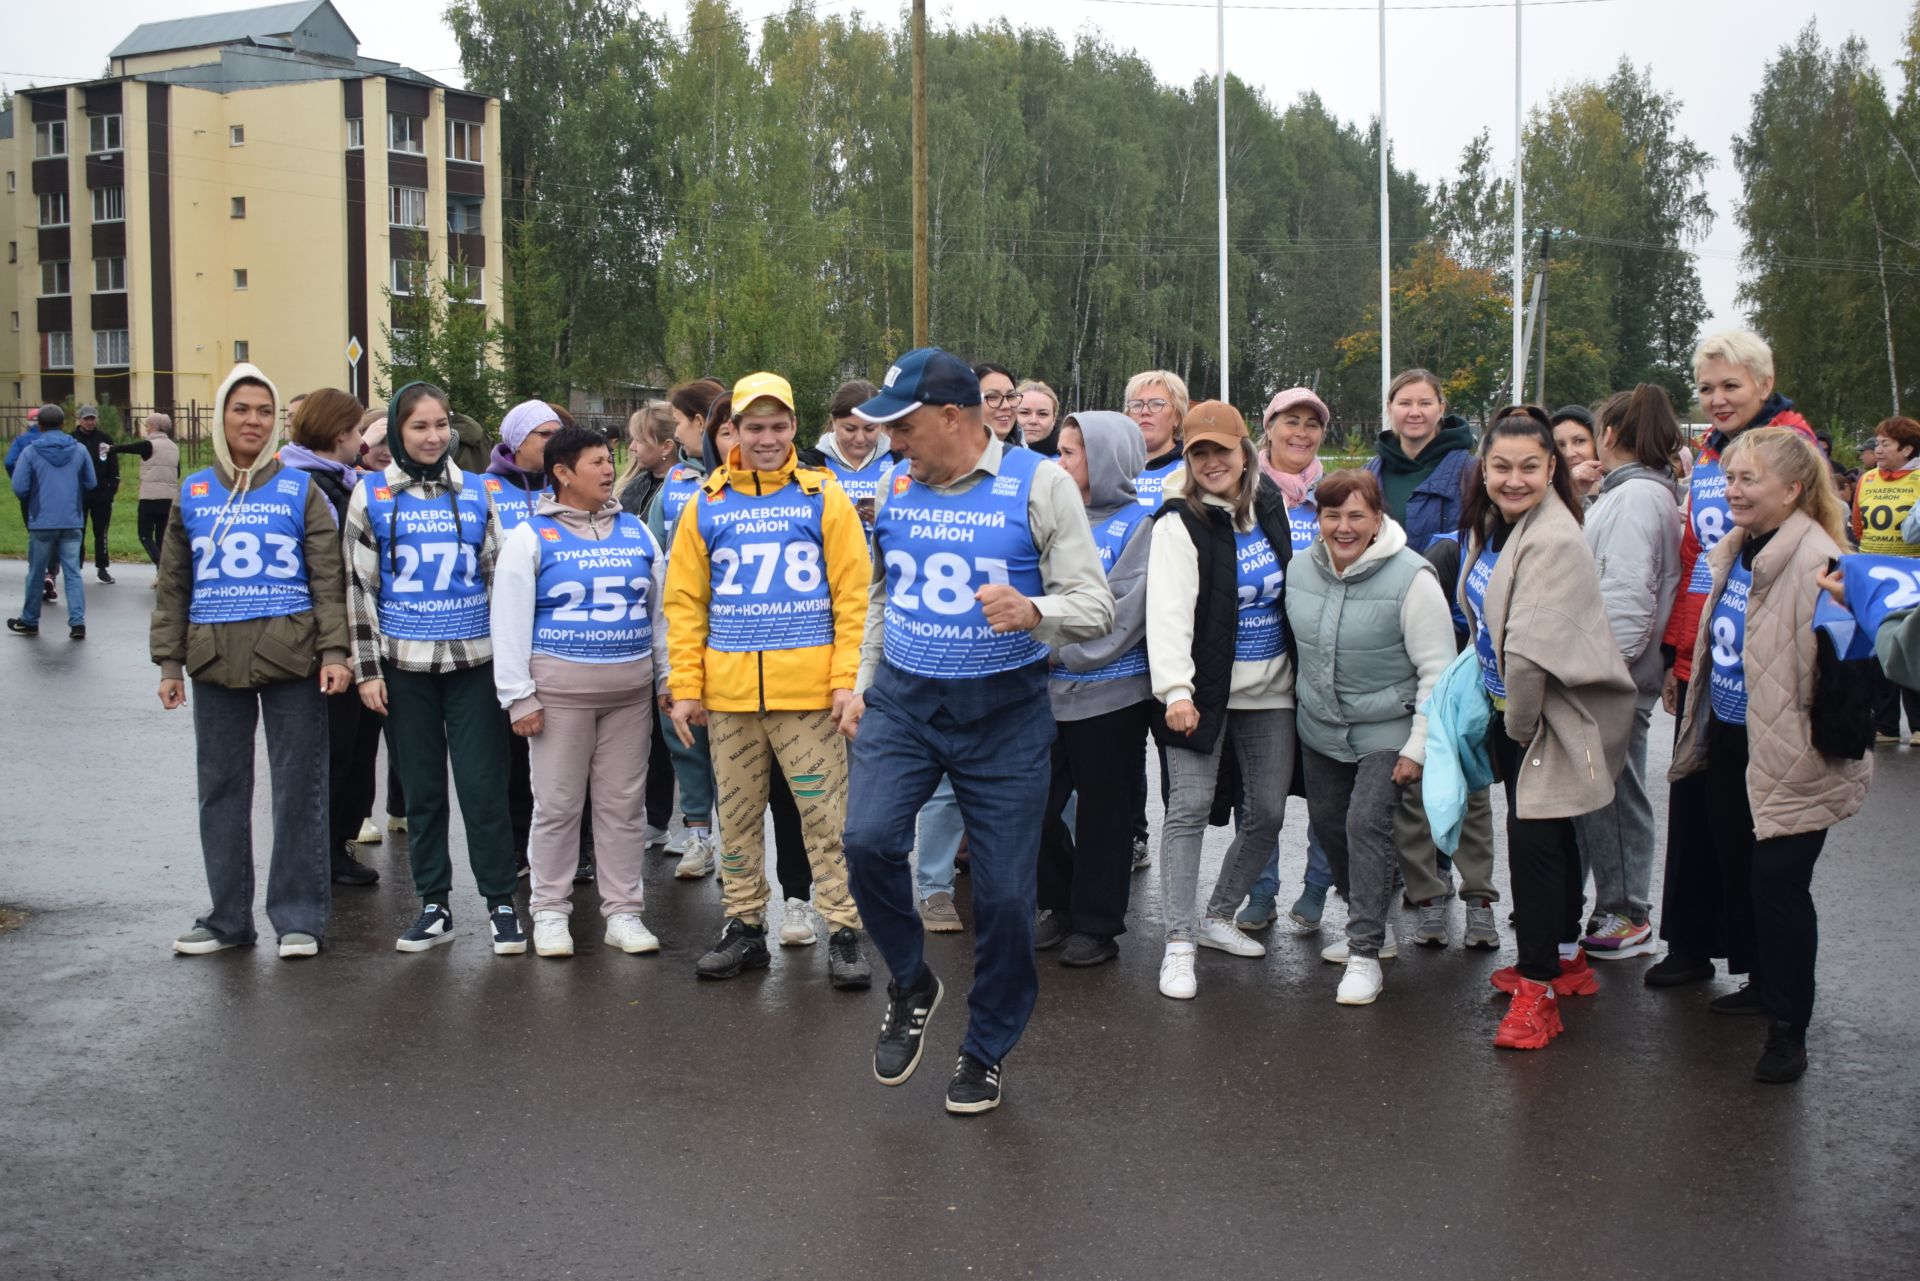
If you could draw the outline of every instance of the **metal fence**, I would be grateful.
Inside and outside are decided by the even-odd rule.
[[[211,432],[216,421],[213,407],[198,401],[174,406],[169,415],[173,425],[173,437],[180,449],[182,471],[203,466],[212,460]],[[131,443],[140,439],[138,428],[153,411],[153,407],[102,405],[103,423],[118,442]],[[42,406],[35,404],[0,404],[0,439],[8,442],[26,431],[28,414]]]

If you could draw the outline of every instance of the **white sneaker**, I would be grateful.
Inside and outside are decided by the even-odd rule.
[[[1196,951],[1193,944],[1176,942],[1167,945],[1160,968],[1159,989],[1162,995],[1174,999],[1191,1000],[1198,994],[1195,964]]]
[[[1223,951],[1240,957],[1259,957],[1265,955],[1266,950],[1261,943],[1249,937],[1231,920],[1221,918],[1205,917],[1200,922],[1196,941],[1201,946]]]
[[[545,910],[534,914],[534,949],[537,955],[544,957],[570,957],[575,953],[570,931],[568,914],[552,910]]]
[[[669,832],[664,828],[648,824],[644,827],[643,838],[643,847],[649,850],[665,847]]]
[[[1373,1003],[1383,989],[1383,973],[1378,959],[1354,956],[1347,961],[1345,972],[1337,990],[1336,1001],[1342,1005],[1364,1005]]]
[[[685,843],[683,856],[675,868],[674,875],[677,879],[697,879],[708,875],[712,870],[716,854],[712,836],[692,830],[688,835]]]
[[[393,832],[406,832],[408,828],[408,819],[403,816],[389,816],[387,823],[387,830]]]
[[[639,914],[622,912],[614,915],[607,920],[604,942],[628,954],[657,953],[660,948],[659,940],[644,924]],[[536,921],[536,941],[538,938],[538,925]]]
[[[354,839],[354,843],[362,845],[371,845],[383,843],[384,835],[381,829],[372,819],[364,819],[358,834]]]
[[[1321,951],[1321,958],[1328,963],[1346,965],[1349,959],[1348,941],[1343,937]],[[1378,953],[1378,959],[1394,959],[1397,955],[1397,941],[1393,926],[1388,923],[1384,928],[1383,942]]]
[[[806,901],[789,897],[785,902],[784,919],[778,936],[781,946],[809,946],[816,943],[817,936]]]

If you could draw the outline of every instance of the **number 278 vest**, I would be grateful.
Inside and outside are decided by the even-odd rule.
[[[1027,632],[994,633],[974,593],[989,583],[1008,584],[1029,597],[1045,595],[1037,551],[1027,514],[1035,472],[1046,462],[1029,449],[1003,452],[998,476],[983,477],[964,493],[946,495],[912,478],[904,464],[893,471],[874,529],[874,545],[885,569],[884,657],[893,667],[918,676],[943,679],[979,678],[1013,670],[1044,660],[1047,650]]]

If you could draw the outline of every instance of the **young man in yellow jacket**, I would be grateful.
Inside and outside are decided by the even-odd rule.
[[[765,910],[770,897],[762,829],[771,769],[780,768],[798,804],[813,878],[813,905],[829,924],[829,979],[837,989],[866,989],[872,973],[859,941],[860,918],[850,892],[841,841],[847,790],[846,751],[837,727],[858,675],[871,568],[864,528],[851,502],[827,472],[800,466],[793,444],[796,425],[793,392],[784,377],[756,372],[735,384],[731,410],[740,441],[705,481],[677,524],[667,574],[664,610],[669,623],[671,718],[679,740],[691,744],[691,725],[706,724],[717,786],[725,926],[718,943],[696,963],[699,976],[718,980],[770,965]]]

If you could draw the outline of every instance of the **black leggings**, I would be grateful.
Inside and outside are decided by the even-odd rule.
[[[1559,945],[1579,940],[1584,891],[1584,881],[1573,822],[1570,818],[1526,819],[1517,818],[1516,787],[1524,746],[1507,737],[1504,717],[1496,713],[1490,727],[1489,744],[1506,792],[1509,875],[1513,898],[1519,972],[1527,978],[1546,983],[1559,976]]]
[[[137,537],[150,560],[158,566],[165,533],[174,501],[170,499],[140,499],[137,503]]]

